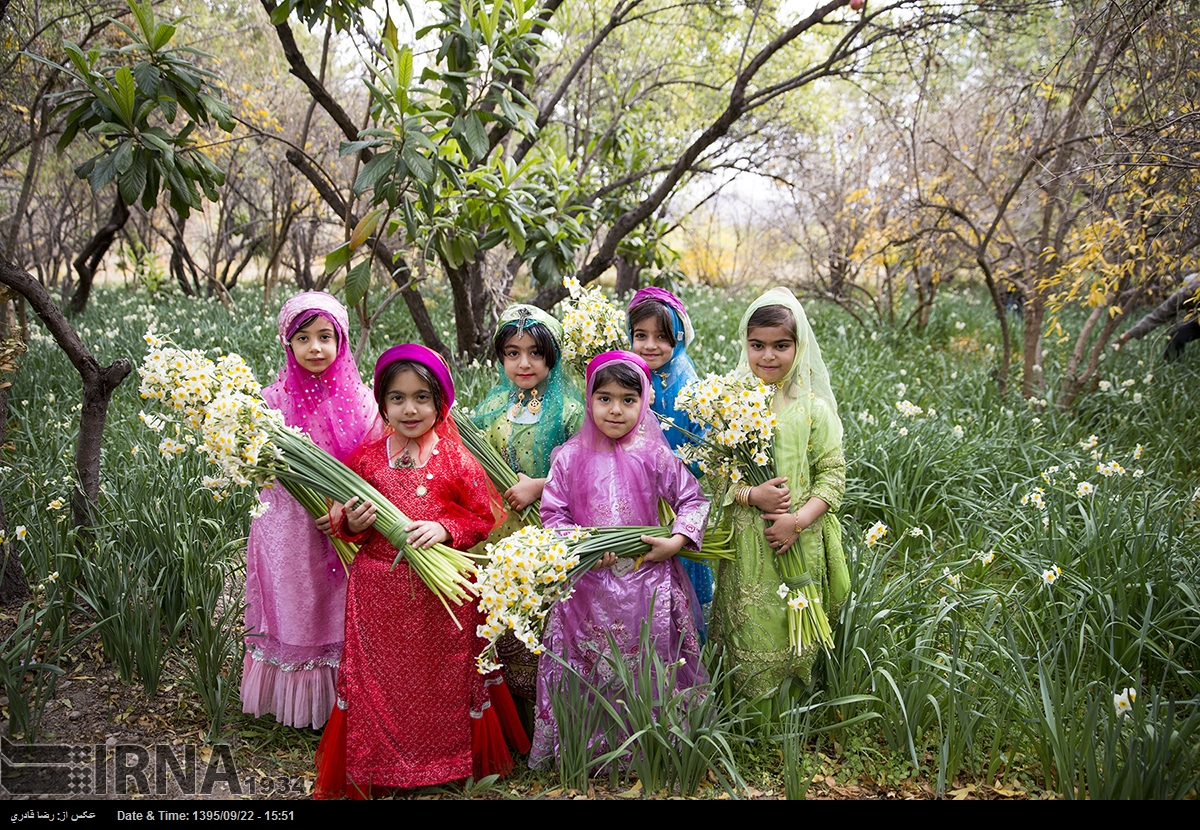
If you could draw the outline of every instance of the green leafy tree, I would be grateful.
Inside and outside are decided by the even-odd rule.
[[[169,48],[179,21],[157,22],[148,0],[144,5],[128,0],[135,26],[110,19],[109,23],[129,39],[127,46],[90,49],[87,53],[71,42],[62,45],[73,69],[59,68],[76,83],[59,106],[67,114],[66,129],[58,145],[63,149],[85,131],[99,141],[102,149],[75,171],[87,179],[95,191],[117,182],[116,204],[123,206],[139,198],[144,207],[153,207],[163,189],[169,193],[172,206],[181,216],[201,204],[201,192],[212,198],[224,175],[206,158],[195,137],[197,125],[213,121],[232,129],[228,108],[219,100],[210,74],[189,62],[203,54],[185,47]],[[72,500],[72,516],[77,527],[92,524],[92,508],[98,497],[101,444],[111,395],[133,368],[125,357],[102,367],[78,336],[44,287],[6,256],[0,260],[0,283],[18,292],[30,304],[81,376],[83,395],[75,457],[76,483]],[[87,292],[82,275],[76,298],[86,302]],[[112,238],[95,243],[106,250]],[[87,256],[98,262],[98,247]],[[38,59],[57,67],[45,57]]]
[[[156,206],[161,192],[166,191],[171,207],[181,219],[202,206],[202,195],[214,201],[225,174],[201,151],[196,128],[214,122],[227,131],[234,129],[229,107],[221,99],[212,74],[194,63],[205,54],[189,47],[171,46],[179,20],[158,21],[149,0],[143,4],[129,0],[134,26],[110,20],[131,42],[119,48],[91,49],[86,53],[74,43],[63,44],[70,66],[64,70],[75,84],[58,106],[67,116],[57,147],[61,152],[83,131],[101,144],[98,152],[75,169],[79,178],[86,178],[95,194],[115,182],[117,190],[109,220],[99,229],[74,262],[80,281],[68,307],[75,312],[83,309],[88,301],[95,271],[129,215],[128,205],[139,202],[146,211]]]

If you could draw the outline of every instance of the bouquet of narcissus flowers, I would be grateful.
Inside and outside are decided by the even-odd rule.
[[[150,330],[144,338],[151,349],[139,369],[141,397],[161,401],[169,412],[164,416],[142,414],[143,423],[161,433],[177,414],[183,421],[174,423],[176,434],[184,434],[185,444],[194,445],[217,469],[218,475],[204,478],[204,484],[220,499],[233,487],[265,487],[278,480],[312,516],[326,513],[325,497],[343,503],[354,497],[374,503],[376,511],[375,529],[385,536],[412,568],[448,609],[447,599],[457,604],[475,595],[471,580],[476,568],[468,555],[443,545],[418,550],[407,543],[407,528],[412,522],[394,504],[337,459],[313,443],[303,431],[285,425],[282,414],[266,405],[257,382],[241,357],[233,353],[214,362],[197,350],[183,351]],[[168,438],[159,446],[164,455],[174,454],[181,445]],[[335,541],[344,562],[354,549]]]
[[[609,551],[620,559],[639,559],[651,549],[641,536],[668,538],[674,533],[670,526],[615,527],[556,529],[527,526],[502,540],[486,547],[489,562],[480,568],[477,582],[480,609],[487,621],[477,629],[477,634],[489,643],[477,660],[478,671],[486,674],[499,668],[495,646],[500,637],[509,630],[535,654],[540,654],[546,616],[555,603],[569,598],[575,581],[588,571]],[[701,562],[732,557],[726,548],[683,552],[679,554]]]
[[[597,286],[582,287],[576,278],[568,278],[563,281],[569,292],[569,297],[563,301],[563,328],[562,357],[582,375],[593,357],[607,351],[628,348],[625,314],[618,309],[605,297]]]
[[[736,370],[725,375],[711,374],[684,387],[676,398],[676,407],[707,428],[703,436],[687,433],[695,443],[680,451],[685,461],[697,463],[702,471],[729,481],[734,488],[759,485],[777,477],[773,443],[778,420],[769,407],[775,390],[746,372]],[[811,576],[798,538],[791,548],[773,559],[783,581],[778,592],[782,601],[786,603],[790,645],[798,656],[819,646],[832,647],[831,629],[821,603],[819,588]]]
[[[676,407],[690,416],[692,420],[708,427],[703,436],[691,436],[697,443],[685,445],[681,451],[686,462],[697,464],[702,471],[737,484],[749,478],[760,477],[751,470],[765,470],[772,465],[772,441],[778,420],[768,407],[774,390],[747,373],[735,371],[722,375],[710,374],[683,387],[677,396]]]

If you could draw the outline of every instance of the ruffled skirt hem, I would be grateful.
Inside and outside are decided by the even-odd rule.
[[[284,670],[279,666],[263,660],[255,660],[248,651],[244,659],[241,687],[242,711],[257,718],[271,713],[281,723],[292,727],[320,729],[326,722],[336,703],[337,666],[323,665],[308,669]]]

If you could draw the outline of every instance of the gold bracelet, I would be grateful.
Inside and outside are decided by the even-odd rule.
[[[749,497],[753,487],[747,486],[743,486],[734,494],[734,501],[738,504],[745,506],[749,506]]]

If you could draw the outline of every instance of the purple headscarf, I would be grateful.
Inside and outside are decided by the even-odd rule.
[[[627,308],[629,312],[644,302],[652,300],[660,302],[675,311],[683,331],[683,347],[690,345],[695,335],[691,322],[683,302],[671,292],[657,287],[650,286],[638,290],[633,296]],[[676,354],[681,350],[677,342]],[[681,339],[677,335],[675,340]]]
[[[444,397],[443,410],[439,415],[444,418],[453,404],[455,397],[454,385],[448,368],[443,358],[436,352],[422,345],[409,343],[394,346],[385,351],[376,362],[374,377],[374,385],[378,388],[381,374],[387,366],[398,361],[406,360],[421,364],[432,372],[442,389]]]
[[[278,334],[286,354],[286,364],[279,370],[275,383],[262,391],[267,404],[283,413],[286,424],[302,429],[318,445],[344,462],[360,443],[380,434],[382,426],[371,390],[362,383],[348,340],[348,315],[344,305],[325,292],[305,292],[290,298],[281,308],[278,319]],[[337,334],[337,354],[332,364],[317,375],[299,365],[288,342],[302,323],[316,313],[331,322]]]

